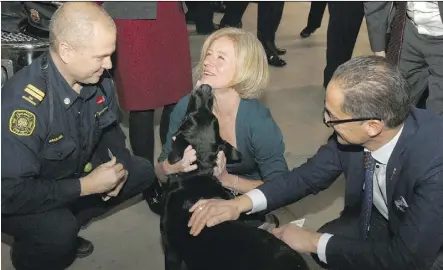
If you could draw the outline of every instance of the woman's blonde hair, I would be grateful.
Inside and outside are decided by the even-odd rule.
[[[236,62],[235,76],[228,86],[235,89],[241,98],[247,99],[258,98],[262,93],[268,82],[269,78],[268,64],[265,52],[260,42],[252,33],[236,28],[229,27],[227,28],[223,28],[212,33],[205,41],[202,48],[200,59],[197,65],[194,69],[194,76],[197,81],[203,73],[204,67],[203,63],[208,50],[214,41],[222,37],[227,37],[234,43]]]

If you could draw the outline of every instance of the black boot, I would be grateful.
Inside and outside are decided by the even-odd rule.
[[[163,212],[163,205],[162,201],[163,197],[163,190],[158,181],[157,179],[154,184],[143,192],[143,196],[152,212],[153,212],[161,216]]]
[[[93,253],[94,248],[93,243],[81,237],[77,237],[77,246],[76,257],[79,258],[83,258],[88,256]]]

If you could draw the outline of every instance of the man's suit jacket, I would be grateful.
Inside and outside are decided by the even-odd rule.
[[[372,51],[375,52],[385,51],[387,42],[386,37],[387,33],[389,33],[390,29],[391,22],[395,13],[395,6],[393,1],[389,1],[381,2],[378,1],[374,2],[365,2],[364,5],[365,11],[365,15],[370,43]],[[443,23],[443,2],[439,0],[438,4],[442,21]]]
[[[387,165],[386,177],[387,185],[387,200],[389,217],[388,226],[391,237],[383,241],[373,242],[369,241],[365,242],[334,235],[329,241],[326,248],[326,256],[328,264],[332,269],[387,270],[429,269],[443,244],[443,118],[429,111],[412,108],[412,112],[406,121],[402,132]],[[297,201],[308,195],[317,193],[329,187],[343,171],[346,179],[345,209],[358,209],[355,213],[356,218],[359,217],[363,196],[362,190],[364,181],[363,147],[342,147],[332,138],[328,143],[320,148],[316,154],[304,164],[258,187],[265,194],[269,211]],[[403,197],[408,207],[397,206]]]
[[[157,11],[157,2],[153,1],[150,2],[146,1],[134,2],[136,1],[106,1],[108,2],[103,2],[102,6],[109,14],[113,19],[156,19]]]

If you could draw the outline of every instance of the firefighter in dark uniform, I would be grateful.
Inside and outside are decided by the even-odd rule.
[[[54,14],[50,31],[51,47],[49,51],[13,76],[2,89],[2,231],[14,238],[11,257],[16,269],[64,269],[77,257],[83,257],[91,254],[93,247],[92,243],[78,236],[79,229],[93,218],[106,212],[113,207],[138,194],[154,182],[154,167],[145,159],[131,155],[125,145],[125,137],[118,123],[118,110],[113,82],[105,70],[112,68],[110,57],[115,49],[116,28],[112,20],[101,7],[89,2],[72,2],[65,4]]]

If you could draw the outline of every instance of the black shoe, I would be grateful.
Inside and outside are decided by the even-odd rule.
[[[143,196],[152,212],[153,212],[161,216],[163,212],[163,190],[158,181],[157,179],[154,184],[143,192]]]
[[[93,243],[81,237],[77,237],[77,246],[76,257],[79,258],[83,258],[88,256],[93,253],[94,248]]]
[[[223,18],[220,23],[219,28],[232,27],[238,28],[242,28],[243,24],[242,26],[242,21],[239,21],[241,22],[237,25],[231,25],[224,23]]]
[[[305,28],[300,32],[300,36],[303,38],[307,38],[308,37],[315,32],[316,29],[313,30],[307,27]]]
[[[267,54],[271,54],[282,55],[286,54],[286,50],[284,49],[277,48],[274,42],[268,41],[262,41],[262,44],[264,48],[267,53]]]
[[[283,67],[287,64],[285,60],[281,59],[278,55],[274,54],[272,55],[267,55],[268,64],[271,66],[278,67]]]
[[[263,46],[267,57],[268,63],[270,65],[276,67],[282,67],[286,65],[287,64],[286,61],[285,61],[279,57],[278,53],[278,49],[276,47],[274,42],[265,41],[267,42],[265,42],[261,41],[261,42]]]

